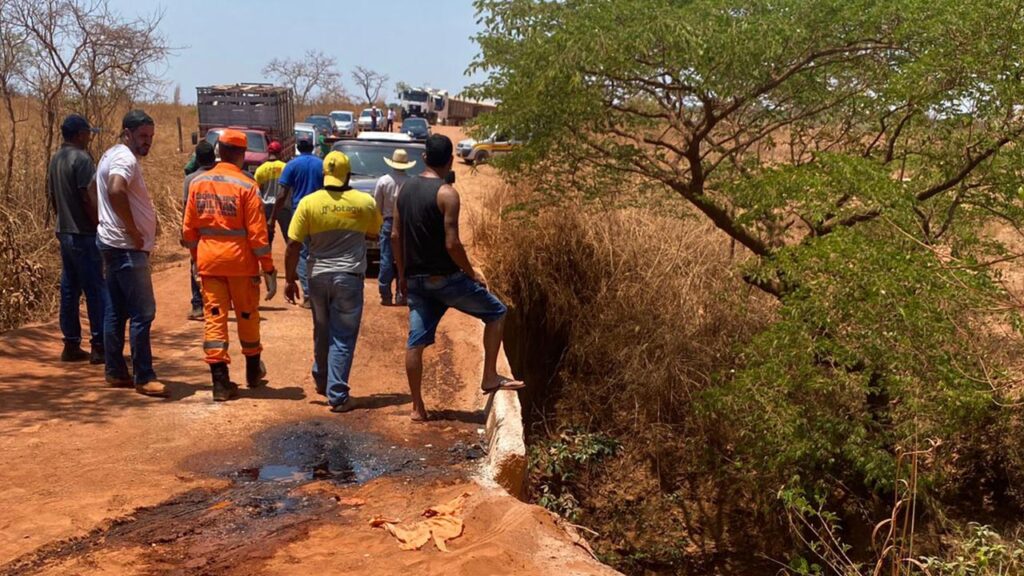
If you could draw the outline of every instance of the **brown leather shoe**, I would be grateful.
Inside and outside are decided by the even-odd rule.
[[[135,385],[136,392],[143,395],[155,397],[168,397],[169,394],[165,385],[158,381],[151,381],[144,384],[139,384]]]
[[[122,379],[118,379],[111,376],[107,375],[105,379],[107,384],[112,387],[119,388],[130,388],[134,386],[133,382],[130,378]]]

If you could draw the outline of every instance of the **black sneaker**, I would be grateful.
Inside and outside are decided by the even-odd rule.
[[[60,358],[62,362],[82,362],[90,359],[90,354],[83,350],[78,343],[65,343]]]
[[[102,345],[92,345],[89,360],[90,365],[99,365],[105,363],[105,356],[104,349]]]

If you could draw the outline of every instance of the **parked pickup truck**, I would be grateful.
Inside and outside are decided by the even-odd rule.
[[[485,163],[489,158],[509,153],[522,144],[519,140],[510,139],[504,135],[495,133],[480,142],[471,138],[460,141],[456,147],[455,154],[462,159],[468,165]]]
[[[202,87],[197,87],[197,105],[199,120],[199,130],[191,136],[194,145],[201,137],[215,144],[220,134],[226,127],[243,131],[247,138],[247,149],[243,168],[251,173],[268,158],[268,147],[271,141],[276,140],[282,144],[282,160],[288,160],[294,149],[294,109],[292,89],[266,84],[237,84]]]

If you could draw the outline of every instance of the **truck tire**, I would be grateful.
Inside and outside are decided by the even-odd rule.
[[[475,162],[478,164],[484,164],[487,160],[489,155],[487,151],[483,150],[476,155]]]

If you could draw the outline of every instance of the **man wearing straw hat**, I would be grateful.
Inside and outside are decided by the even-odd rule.
[[[379,178],[376,183],[374,193],[374,199],[383,219],[379,236],[380,256],[380,267],[378,280],[381,305],[388,306],[392,305],[392,284],[395,280],[395,267],[390,239],[393,226],[393,212],[396,199],[402,187],[408,178],[406,171],[415,166],[416,160],[410,161],[406,149],[396,149],[391,158],[384,157],[384,162],[394,171]],[[398,305],[404,305],[406,296],[399,291],[396,296],[394,303]]]

